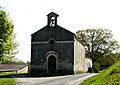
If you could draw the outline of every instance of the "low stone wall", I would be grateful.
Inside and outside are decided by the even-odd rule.
[[[16,73],[28,73],[28,66],[24,67],[16,71]]]

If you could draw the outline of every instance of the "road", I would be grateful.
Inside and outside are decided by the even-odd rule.
[[[96,75],[96,74],[85,73],[83,74],[79,74],[71,75],[63,76],[49,77],[44,77],[30,78],[25,77],[27,78],[16,78],[16,84],[19,85],[79,85],[81,82],[90,77]]]

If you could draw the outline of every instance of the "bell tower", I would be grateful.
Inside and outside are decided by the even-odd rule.
[[[48,19],[48,23],[47,23],[49,27],[53,27],[52,28],[56,26],[57,24],[57,18],[59,15],[53,12],[52,12],[47,15]]]

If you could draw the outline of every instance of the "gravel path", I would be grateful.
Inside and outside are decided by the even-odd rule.
[[[16,84],[19,85],[79,85],[81,82],[90,77],[95,75],[97,74],[84,73],[86,74],[77,74],[73,75],[63,76],[49,77],[44,77],[30,78],[16,78]]]

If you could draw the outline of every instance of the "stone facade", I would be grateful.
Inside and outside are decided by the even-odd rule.
[[[65,29],[64,28],[57,25],[57,19],[58,15],[52,12],[46,16],[48,16],[48,25],[41,29],[31,35],[32,36],[31,41],[31,69],[30,73],[32,74],[43,75],[55,74],[53,75],[66,74],[73,74],[78,72],[79,71],[85,72],[85,50],[83,46],[75,39],[75,34]]]
[[[79,43],[81,42],[78,42],[75,38],[74,47],[74,71],[75,73],[80,72],[86,72],[87,68],[86,70],[85,57],[85,50],[84,46]]]

